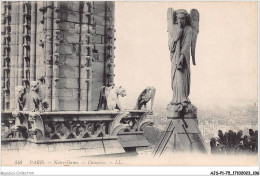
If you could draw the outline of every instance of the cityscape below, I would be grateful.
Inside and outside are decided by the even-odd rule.
[[[197,105],[198,115],[198,120],[199,128],[206,144],[209,150],[211,145],[209,145],[210,139],[214,137],[218,137],[218,130],[222,130],[223,133],[227,132],[230,130],[237,132],[242,129],[244,135],[249,135],[249,129],[258,130],[258,110],[257,103],[251,100],[247,105],[241,106],[230,106],[222,107],[218,106],[206,107]],[[154,112],[152,116],[148,117],[154,121],[153,127],[157,129],[161,132],[164,131],[167,125],[167,115],[166,108],[158,105],[154,108]]]

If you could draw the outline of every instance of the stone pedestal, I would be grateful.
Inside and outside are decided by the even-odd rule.
[[[166,152],[191,152],[195,151],[202,152],[206,152],[206,147],[203,140],[201,133],[198,127],[197,112],[197,108],[191,104],[186,106],[178,105],[173,105],[169,104],[167,107],[167,117],[169,120],[168,124],[165,130],[161,139],[155,148],[154,152],[153,152],[155,156],[159,156]]]
[[[197,109],[194,105],[190,104],[189,104],[185,106],[181,105],[182,104],[178,105],[174,105],[168,104],[167,107],[167,117],[170,118],[181,118],[181,116],[184,116],[184,118],[197,118]]]

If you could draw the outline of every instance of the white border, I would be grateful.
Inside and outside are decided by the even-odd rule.
[[[112,176],[121,175],[150,175],[148,176],[157,175],[209,175],[213,171],[250,171],[251,173],[254,171],[259,171],[259,167],[4,167],[0,166],[0,173],[6,173],[9,175],[31,175],[25,173],[29,172],[33,172],[33,175],[92,175],[114,175]],[[259,0],[243,0],[244,1],[258,1],[258,31],[260,26],[259,21],[260,17],[259,12],[260,11]],[[208,0],[181,0],[184,1],[203,1],[207,2]],[[258,68],[258,91],[259,93],[259,74],[260,72]],[[259,118],[260,113],[258,108],[258,128],[260,123]],[[259,42],[260,40],[258,32],[258,52],[260,49]],[[162,0],[141,0],[144,1],[164,1]],[[260,69],[259,57],[259,53],[258,56],[258,67]],[[258,93],[258,104],[259,106],[259,98],[260,98]],[[259,154],[258,152],[258,164],[259,162]],[[133,1],[139,1],[137,0],[130,0]],[[96,0],[101,2],[102,0]],[[236,0],[241,2],[242,0]],[[123,0],[117,0],[120,1],[125,1]],[[236,1],[234,0],[228,0],[231,1]],[[223,2],[225,1],[220,0]],[[0,164],[1,166],[1,159]],[[1,145],[0,148],[1,150]]]

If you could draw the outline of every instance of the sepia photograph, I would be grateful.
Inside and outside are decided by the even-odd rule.
[[[172,166],[172,176],[178,173],[187,174],[195,174],[187,171],[177,171],[177,167],[251,167],[251,169],[209,169],[203,174],[212,175],[259,175],[258,148],[258,1],[199,1],[76,1],[1,1],[1,159],[2,175],[35,175],[52,173],[42,167],[63,169],[80,167],[83,169],[112,166],[116,168],[128,166],[154,166]],[[12,169],[27,167],[36,168],[34,172],[3,170],[10,165]],[[78,171],[78,175],[85,173]]]

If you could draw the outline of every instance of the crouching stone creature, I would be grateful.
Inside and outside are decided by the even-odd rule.
[[[152,111],[156,90],[154,87],[150,86],[149,86],[145,88],[138,97],[136,105],[134,109],[137,110],[141,110],[144,105],[144,108],[147,109],[147,104],[151,99],[151,106],[150,113],[152,113]]]
[[[98,110],[114,110],[118,109],[118,110],[122,111],[123,109],[121,105],[119,100],[119,96],[124,97],[126,96],[126,90],[122,86],[118,87],[114,87],[114,86],[107,87],[103,86],[101,89],[100,93],[99,102],[97,109]]]

